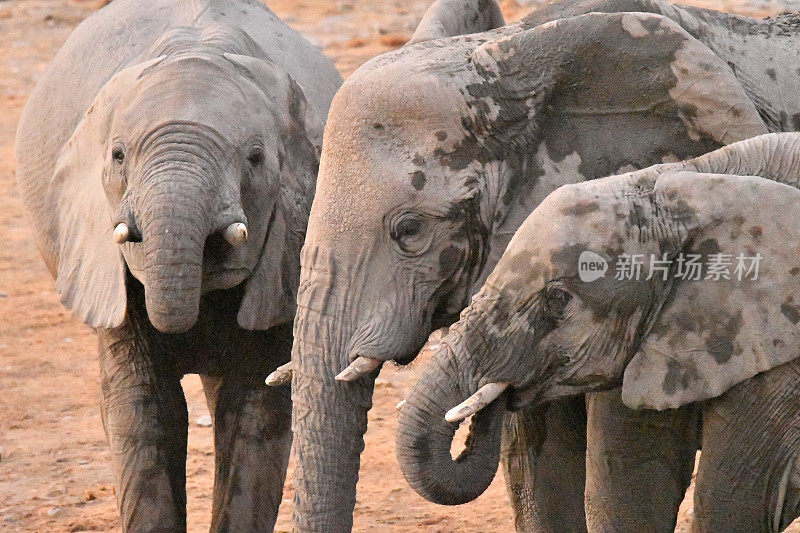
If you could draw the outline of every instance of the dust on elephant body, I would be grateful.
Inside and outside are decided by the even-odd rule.
[[[313,194],[325,115],[342,78],[324,56],[256,0],[181,2],[159,0],[142,5],[130,0],[117,0],[84,21],[72,34],[34,90],[23,113],[17,136],[17,174],[39,247],[66,308],[97,331],[100,341],[103,421],[115,460],[117,494],[125,530],[185,530],[186,405],[179,381],[184,373],[200,373],[215,426],[216,465],[212,529],[270,530],[276,517],[291,444],[289,392],[264,386],[264,376],[289,358],[299,270],[299,255]]]
[[[374,379],[383,362],[412,360],[433,329],[452,322],[490,273],[515,231],[536,206],[557,187],[669,161],[681,161],[756,135],[794,127],[800,105],[790,96],[799,90],[798,33],[789,19],[761,21],[646,0],[558,2],[540,9],[522,21],[504,27],[493,2],[484,0],[441,0],[431,6],[409,45],[369,61],[346,81],[332,103],[322,151],[317,188],[303,252],[292,364],[295,442],[298,464],[295,486],[295,526],[302,530],[340,531],[351,528],[356,484]],[[621,408],[601,416],[662,428],[671,456],[660,458],[659,476],[641,472],[642,485],[629,484],[627,492],[596,494],[598,500],[609,503],[608,513],[627,517],[630,530],[673,530],[678,503],[689,480],[697,438],[682,431],[697,419],[697,409],[685,407],[657,422],[636,420]],[[532,462],[545,470],[569,457],[576,467],[547,485],[513,481],[512,501],[536,499],[517,512],[518,529],[561,527],[583,531],[585,436],[569,434],[571,428],[587,427],[581,400],[572,399],[549,411],[547,423],[564,431],[562,437]],[[658,519],[648,522],[636,503],[659,485],[675,488],[649,508]],[[593,487],[607,486],[606,480],[630,478],[624,469],[596,471]],[[461,477],[471,493],[479,491],[487,476]],[[639,468],[634,456],[651,448],[644,440],[626,467]],[[513,434],[541,438],[539,430],[518,428]],[[613,441],[591,443],[598,454]],[[327,482],[332,472],[338,477],[335,486]],[[561,444],[574,443],[567,453]],[[482,464],[495,461],[489,453]]]
[[[406,478],[422,495],[435,494],[424,473],[427,469],[460,470],[443,446],[450,443],[457,421],[478,412],[471,446],[458,463],[469,462],[471,453],[498,455],[500,442],[485,435],[491,425],[497,426],[503,405],[520,408],[622,384],[622,401],[631,408],[673,409],[704,400],[702,454],[695,495],[698,531],[780,531],[800,514],[800,494],[797,446],[800,438],[797,380],[800,329],[794,303],[797,273],[800,269],[800,238],[793,215],[800,200],[800,133],[783,133],[755,137],[683,163],[666,164],[631,173],[559,188],[538,206],[517,231],[493,272],[442,342],[442,346],[403,406],[397,434],[398,454]],[[609,268],[588,277],[584,266],[588,254]],[[730,483],[737,486],[735,499],[731,495]]]

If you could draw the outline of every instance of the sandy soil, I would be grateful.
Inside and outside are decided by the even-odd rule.
[[[0,0],[0,531],[112,531],[119,530],[109,455],[100,422],[98,369],[95,338],[89,329],[72,318],[60,305],[51,280],[32,242],[15,180],[13,164],[13,138],[17,122],[28,93],[72,29],[101,4],[103,0]],[[510,512],[500,473],[488,491],[475,502],[456,508],[435,506],[421,499],[406,484],[396,464],[394,453],[395,404],[404,397],[421,366],[416,364],[407,369],[387,368],[378,381],[362,463],[355,517],[355,530],[406,531],[412,529],[436,531],[512,531]],[[369,58],[399,46],[409,37],[430,0],[276,0],[267,2],[285,21],[305,34],[332,59],[345,77]],[[208,413],[198,377],[189,375],[183,381],[190,413],[188,472],[188,517],[190,531],[206,531],[209,525],[213,468],[211,429],[196,422]],[[700,5],[757,16],[774,14],[798,6],[767,1],[736,2],[695,0]],[[285,532],[291,528],[292,501],[291,464],[277,529]],[[515,20],[531,8],[511,0],[501,2],[507,20]],[[690,493],[683,505],[678,531],[687,531],[691,516]]]

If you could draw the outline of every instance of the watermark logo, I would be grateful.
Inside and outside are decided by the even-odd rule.
[[[693,281],[702,280],[758,280],[761,257],[760,252],[752,256],[716,253],[707,255],[688,253],[673,254],[621,254],[614,262],[613,278],[617,280],[650,280],[656,277],[665,281],[670,278]],[[609,268],[609,262],[597,253],[588,250],[580,253],[578,268],[579,278],[584,282],[590,282],[604,277]]]
[[[578,274],[582,282],[591,282],[605,276],[608,269],[608,263],[603,257],[596,253],[588,250],[581,252],[579,257]]]

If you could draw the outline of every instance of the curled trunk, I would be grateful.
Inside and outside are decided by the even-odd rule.
[[[504,407],[502,398],[477,413],[473,418],[465,448],[456,460],[452,458],[451,447],[458,424],[445,421],[445,413],[452,407],[459,404],[476,391],[460,387],[453,377],[459,375],[448,347],[438,352],[419,381],[415,385],[401,411],[396,438],[397,457],[406,480],[417,492],[428,500],[437,504],[454,505],[468,502],[480,496],[489,486],[498,468]]]

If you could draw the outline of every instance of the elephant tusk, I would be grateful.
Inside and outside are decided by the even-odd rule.
[[[380,367],[383,361],[377,359],[359,356],[346,368],[336,376],[335,380],[350,382],[360,379]]]
[[[399,410],[406,404],[406,400],[402,400],[396,404],[396,409]]]
[[[224,232],[224,237],[232,246],[236,247],[242,244],[248,237],[248,231],[246,225],[237,221],[227,227]]]
[[[474,394],[457,406],[451,409],[444,415],[447,422],[458,422],[476,413],[487,406],[505,391],[509,384],[504,382],[494,382],[483,386]]]
[[[130,230],[128,225],[123,222],[119,222],[114,229],[113,234],[113,238],[115,242],[119,244],[123,244],[129,240],[130,236]]]
[[[293,365],[291,361],[290,362],[280,366],[274,371],[268,375],[265,381],[266,385],[271,386],[280,386],[291,382],[293,370]]]

